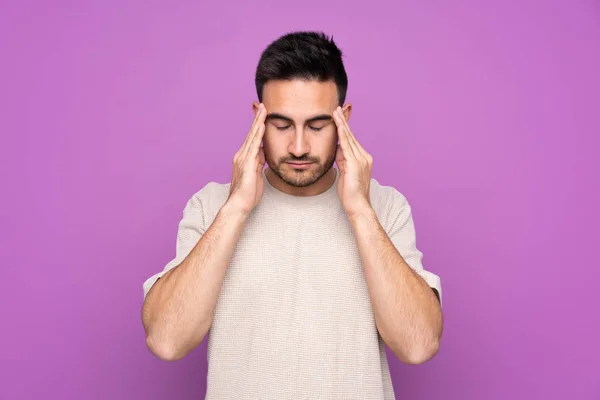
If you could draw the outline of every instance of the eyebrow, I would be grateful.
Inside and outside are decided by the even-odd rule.
[[[294,123],[293,119],[284,115],[277,113],[269,113],[266,118],[266,120],[275,119],[286,121],[290,123]],[[321,114],[310,118],[306,120],[306,123],[310,123],[320,121],[328,121],[332,120],[332,116],[330,115],[325,114]]]

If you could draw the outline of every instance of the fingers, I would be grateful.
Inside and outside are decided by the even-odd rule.
[[[239,148],[237,154],[236,152],[236,157],[237,157],[241,156],[244,152],[255,128],[256,127],[260,112],[257,112],[254,117],[251,127],[241,147]]]
[[[336,123],[340,142],[340,146],[343,152],[346,159],[352,157],[356,158],[357,154],[356,155],[353,147],[350,142],[348,131],[344,122],[344,118],[339,111],[339,107],[333,112],[334,122]]]
[[[264,136],[265,129],[265,125],[264,124],[260,124],[257,129],[248,150],[248,157],[255,158],[259,153],[260,148],[261,150],[261,143]]]
[[[338,107],[338,113],[342,122],[343,126],[345,127],[350,144],[357,154],[365,155],[366,153],[362,147],[360,145],[354,136],[345,117],[341,108],[342,107]]]
[[[344,153],[340,145],[337,145],[335,161],[340,171],[343,171],[345,167],[345,162],[346,160],[344,156]]]
[[[258,156],[258,161],[257,172],[262,172],[262,168],[263,169],[266,162],[266,159],[264,154],[264,150],[261,146],[259,149]]]
[[[262,126],[264,128],[265,115],[266,113],[263,105],[260,104],[252,126],[244,144],[242,152],[242,156],[246,157],[245,156],[249,151],[252,146],[254,140],[256,135]]]
[[[345,161],[345,159],[343,151],[341,148],[341,147],[338,143],[337,147],[336,152],[335,162],[338,163]]]
[[[264,124],[266,116],[266,110],[264,105],[260,104],[257,112],[254,119],[250,130],[242,146],[236,155],[236,157],[242,160],[245,160],[248,154],[250,149],[254,146],[257,134],[261,135],[260,136],[260,140],[262,140],[262,135],[264,135]],[[260,131],[262,128],[262,132]]]
[[[342,135],[346,137],[348,143],[348,147],[351,148],[355,157],[364,159],[367,163],[372,164],[372,158],[357,141],[352,132],[346,119],[343,114],[341,107],[338,107],[334,113],[334,115],[337,114],[338,126],[343,126],[344,135]],[[342,141],[340,138],[340,142]]]

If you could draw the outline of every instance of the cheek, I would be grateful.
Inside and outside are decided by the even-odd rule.
[[[338,143],[338,135],[337,128],[335,124],[330,124],[322,130],[318,136],[319,140],[325,145],[328,146],[332,143]]]
[[[262,140],[263,146],[265,149],[274,147],[273,146],[273,135],[266,131],[264,135]]]
[[[277,139],[277,132],[272,132],[266,131],[263,137],[263,146],[266,157],[277,157],[281,152],[281,148],[280,150],[281,144]]]
[[[328,133],[319,139],[319,148],[323,151],[327,153],[331,152],[331,151],[337,147],[338,141],[337,131],[328,132]]]

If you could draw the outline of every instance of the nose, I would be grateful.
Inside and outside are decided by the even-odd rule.
[[[293,136],[288,148],[288,151],[296,157],[300,157],[310,152],[310,147],[308,141],[307,135],[303,131],[301,127],[299,127]]]

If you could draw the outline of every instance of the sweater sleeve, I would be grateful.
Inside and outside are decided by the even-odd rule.
[[[441,280],[439,276],[423,267],[423,253],[417,248],[416,241],[416,233],[411,208],[406,198],[402,194],[392,187],[387,188],[388,194],[385,204],[382,225],[386,231],[390,239],[407,264],[435,291],[441,304],[442,295]]]
[[[205,214],[203,208],[203,197],[205,190],[204,188],[193,195],[188,201],[183,210],[183,216],[179,223],[176,240],[175,255],[165,266],[163,270],[149,277],[143,284],[143,294],[145,299],[152,286],[164,275],[170,270],[178,266],[186,258],[207,229]]]

